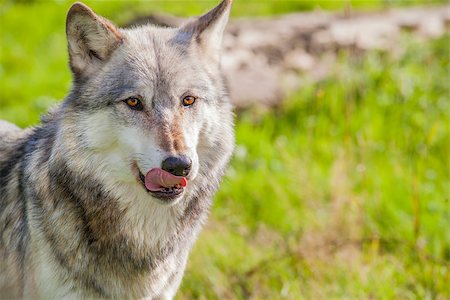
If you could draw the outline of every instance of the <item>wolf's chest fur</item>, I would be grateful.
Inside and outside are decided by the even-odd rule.
[[[207,216],[211,202],[232,152],[234,143],[233,118],[230,105],[219,67],[219,47],[232,2],[225,0],[209,13],[177,29],[146,27],[124,30],[119,29],[82,4],[74,4],[68,14],[67,23],[70,63],[74,78],[72,90],[62,104],[46,117],[41,126],[23,131],[0,120],[0,296],[8,298],[69,299],[87,298],[150,299],[173,297],[181,281],[189,252]],[[165,183],[164,178],[148,177],[147,174],[165,174],[166,178],[183,178],[184,186]],[[184,162],[182,175],[178,174],[179,164],[169,168],[165,162]]]
[[[105,188],[105,183],[98,182],[94,175],[82,175],[71,169],[65,161],[58,162],[52,161],[49,165],[48,173],[35,174],[41,178],[28,177],[31,182],[40,182],[40,186],[28,185],[25,190],[33,196],[31,203],[33,215],[40,216],[29,221],[33,228],[40,228],[30,230],[47,242],[45,246],[49,252],[42,254],[48,259],[55,260],[56,265],[62,266],[60,276],[70,279],[70,283],[96,296],[107,297],[114,295],[144,295],[149,293],[145,289],[151,289],[153,293],[158,294],[170,283],[167,279],[184,269],[187,255],[199,229],[199,221],[205,217],[210,201],[206,196],[211,195],[190,196],[183,199],[179,205],[167,207],[149,202],[148,197],[144,198],[138,194],[133,194],[133,187],[117,186],[113,189]],[[121,198],[139,205],[119,206]],[[197,213],[191,214],[192,208]]]
[[[72,295],[76,297],[139,297],[145,295],[158,295],[171,288],[172,280],[176,281],[184,269],[188,253],[195,239],[209,207],[211,193],[194,189],[176,206],[168,207],[150,203],[148,198],[139,199],[139,194],[133,194],[133,187],[123,185],[111,190],[107,189],[104,182],[98,182],[95,175],[72,170],[66,159],[60,161],[51,154],[54,149],[51,144],[53,125],[48,124],[42,128],[35,129],[32,134],[21,139],[1,154],[5,159],[0,163],[2,174],[6,174],[10,167],[12,172],[0,178],[4,184],[2,190],[2,237],[16,253],[7,251],[3,254],[19,261],[11,263],[10,270],[16,274],[27,294],[39,294],[42,298]],[[129,202],[141,203],[142,207],[137,206],[119,207],[120,197],[126,197]]]

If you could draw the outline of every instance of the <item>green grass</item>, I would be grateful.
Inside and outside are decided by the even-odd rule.
[[[322,82],[305,86],[277,111],[262,113],[256,109],[241,113],[237,123],[237,151],[214,205],[212,220],[194,249],[182,288],[184,298],[225,298],[230,297],[266,299],[284,298],[295,299],[371,298],[380,299],[448,299],[450,295],[450,270],[449,137],[449,38],[445,38],[429,43],[405,41],[408,50],[400,58],[376,51],[361,59],[344,52],[330,78]]]
[[[237,146],[235,155],[214,204],[210,219],[193,250],[178,299],[343,299],[450,299],[450,289],[449,114],[450,110],[449,71],[449,36],[434,41],[420,42],[405,36],[406,51],[402,54],[372,52],[363,57],[343,52],[328,79],[315,84],[307,84],[274,112],[255,108],[240,113],[237,119]],[[12,5],[7,3],[0,12],[0,117],[24,126],[37,123],[39,114],[64,97],[70,86],[64,35],[64,14],[68,3]],[[120,2],[110,2],[107,7],[95,2],[98,10],[116,20],[126,5]],[[182,13],[175,1],[138,3],[144,7],[170,8],[171,12]],[[182,4],[195,13],[212,2],[200,2],[200,4]],[[275,13],[273,1],[261,5],[261,14]],[[235,2],[240,15],[246,13]],[[370,5],[380,5],[387,2],[377,1]],[[304,2],[292,2],[293,7]]]

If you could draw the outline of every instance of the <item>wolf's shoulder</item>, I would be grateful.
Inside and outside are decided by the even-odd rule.
[[[0,136],[8,135],[8,133],[15,133],[21,131],[21,129],[14,124],[11,123],[3,120],[0,120]]]
[[[25,129],[25,130],[20,128],[14,124],[0,119],[0,160],[5,153],[9,152],[9,150],[15,146],[18,142],[29,134],[29,130]]]

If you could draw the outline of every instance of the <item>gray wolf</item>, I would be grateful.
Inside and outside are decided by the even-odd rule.
[[[68,12],[66,27],[70,65],[73,76],[72,88],[63,102],[43,117],[41,125],[23,130],[7,122],[0,122],[0,297],[34,299],[171,299],[178,289],[190,250],[207,216],[212,197],[218,187],[233,149],[234,137],[232,109],[220,69],[220,45],[231,7],[231,0],[225,0],[208,13],[177,28],[160,28],[149,25],[130,29],[120,29],[81,3],[75,3]]]

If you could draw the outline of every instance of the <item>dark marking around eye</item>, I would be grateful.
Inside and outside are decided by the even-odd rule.
[[[129,107],[129,108],[133,110],[142,111],[144,107],[141,101],[138,97],[130,97],[122,101]]]
[[[189,95],[183,97],[182,102],[183,106],[190,106],[194,104],[196,102],[197,98],[197,97]]]

